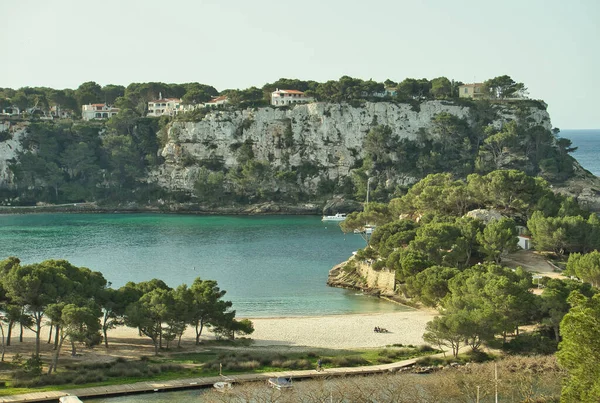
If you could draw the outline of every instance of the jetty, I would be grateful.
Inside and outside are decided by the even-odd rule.
[[[94,387],[38,392],[8,396],[0,396],[0,403],[35,402],[58,402],[59,397],[70,396],[77,396],[82,398],[106,397],[123,395],[183,390],[187,389],[212,387],[213,384],[222,380],[221,375],[211,377],[200,377],[166,381],[150,381]],[[248,374],[228,375],[228,379],[234,384],[252,382],[267,382],[269,378],[275,378],[280,377],[297,379],[306,379],[378,374],[394,372],[412,366],[416,363],[416,359],[409,359],[393,363],[358,367],[351,367],[329,368],[319,371],[313,370],[301,370]]]

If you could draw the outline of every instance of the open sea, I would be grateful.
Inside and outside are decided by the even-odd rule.
[[[564,130],[559,133],[560,137],[566,138],[571,140],[574,146],[579,147],[575,152],[571,154],[583,167],[595,175],[600,177],[600,129],[588,129],[586,130]]]

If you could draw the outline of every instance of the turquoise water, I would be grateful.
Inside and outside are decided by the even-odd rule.
[[[386,312],[403,308],[377,299],[359,295],[353,291],[332,288],[325,286],[329,269],[348,258],[352,252],[366,245],[359,235],[344,235],[337,224],[322,223],[317,216],[278,216],[256,217],[141,214],[32,214],[28,215],[0,215],[0,259],[16,255],[24,263],[34,263],[49,259],[65,259],[78,266],[84,266],[102,273],[115,289],[130,281],[137,282],[160,278],[173,288],[181,284],[191,284],[196,277],[216,280],[221,288],[227,291],[226,299],[233,301],[238,317],[302,316],[370,312]]]
[[[559,133],[559,137],[567,138],[571,140],[574,146],[579,148],[573,153],[571,155],[578,160],[581,165],[595,175],[600,177],[600,129],[591,129],[587,130],[564,130]]]

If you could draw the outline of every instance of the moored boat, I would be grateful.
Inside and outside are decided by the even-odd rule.
[[[59,398],[59,402],[62,403],[84,403],[76,396],[68,395],[70,396],[64,396]]]
[[[322,217],[322,221],[336,221],[340,222],[345,220],[346,218],[346,214],[342,213],[337,213],[334,215],[326,215]]]
[[[227,381],[218,381],[213,384],[214,389],[219,392],[224,393],[225,393],[232,390],[233,386],[231,382]]]
[[[283,389],[288,389],[292,387],[292,379],[290,378],[281,377],[277,377],[275,378],[269,378],[268,381],[269,386],[280,390]]]

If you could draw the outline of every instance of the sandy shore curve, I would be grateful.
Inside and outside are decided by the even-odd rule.
[[[259,346],[277,345],[282,346],[302,346],[339,349],[348,348],[368,348],[381,347],[392,344],[415,345],[424,344],[422,336],[425,331],[426,323],[433,319],[435,313],[428,311],[415,310],[389,313],[355,314],[308,317],[262,318],[249,318],[254,322],[255,332],[250,336],[254,341],[254,345]],[[374,333],[375,326],[387,329],[390,333]]]

